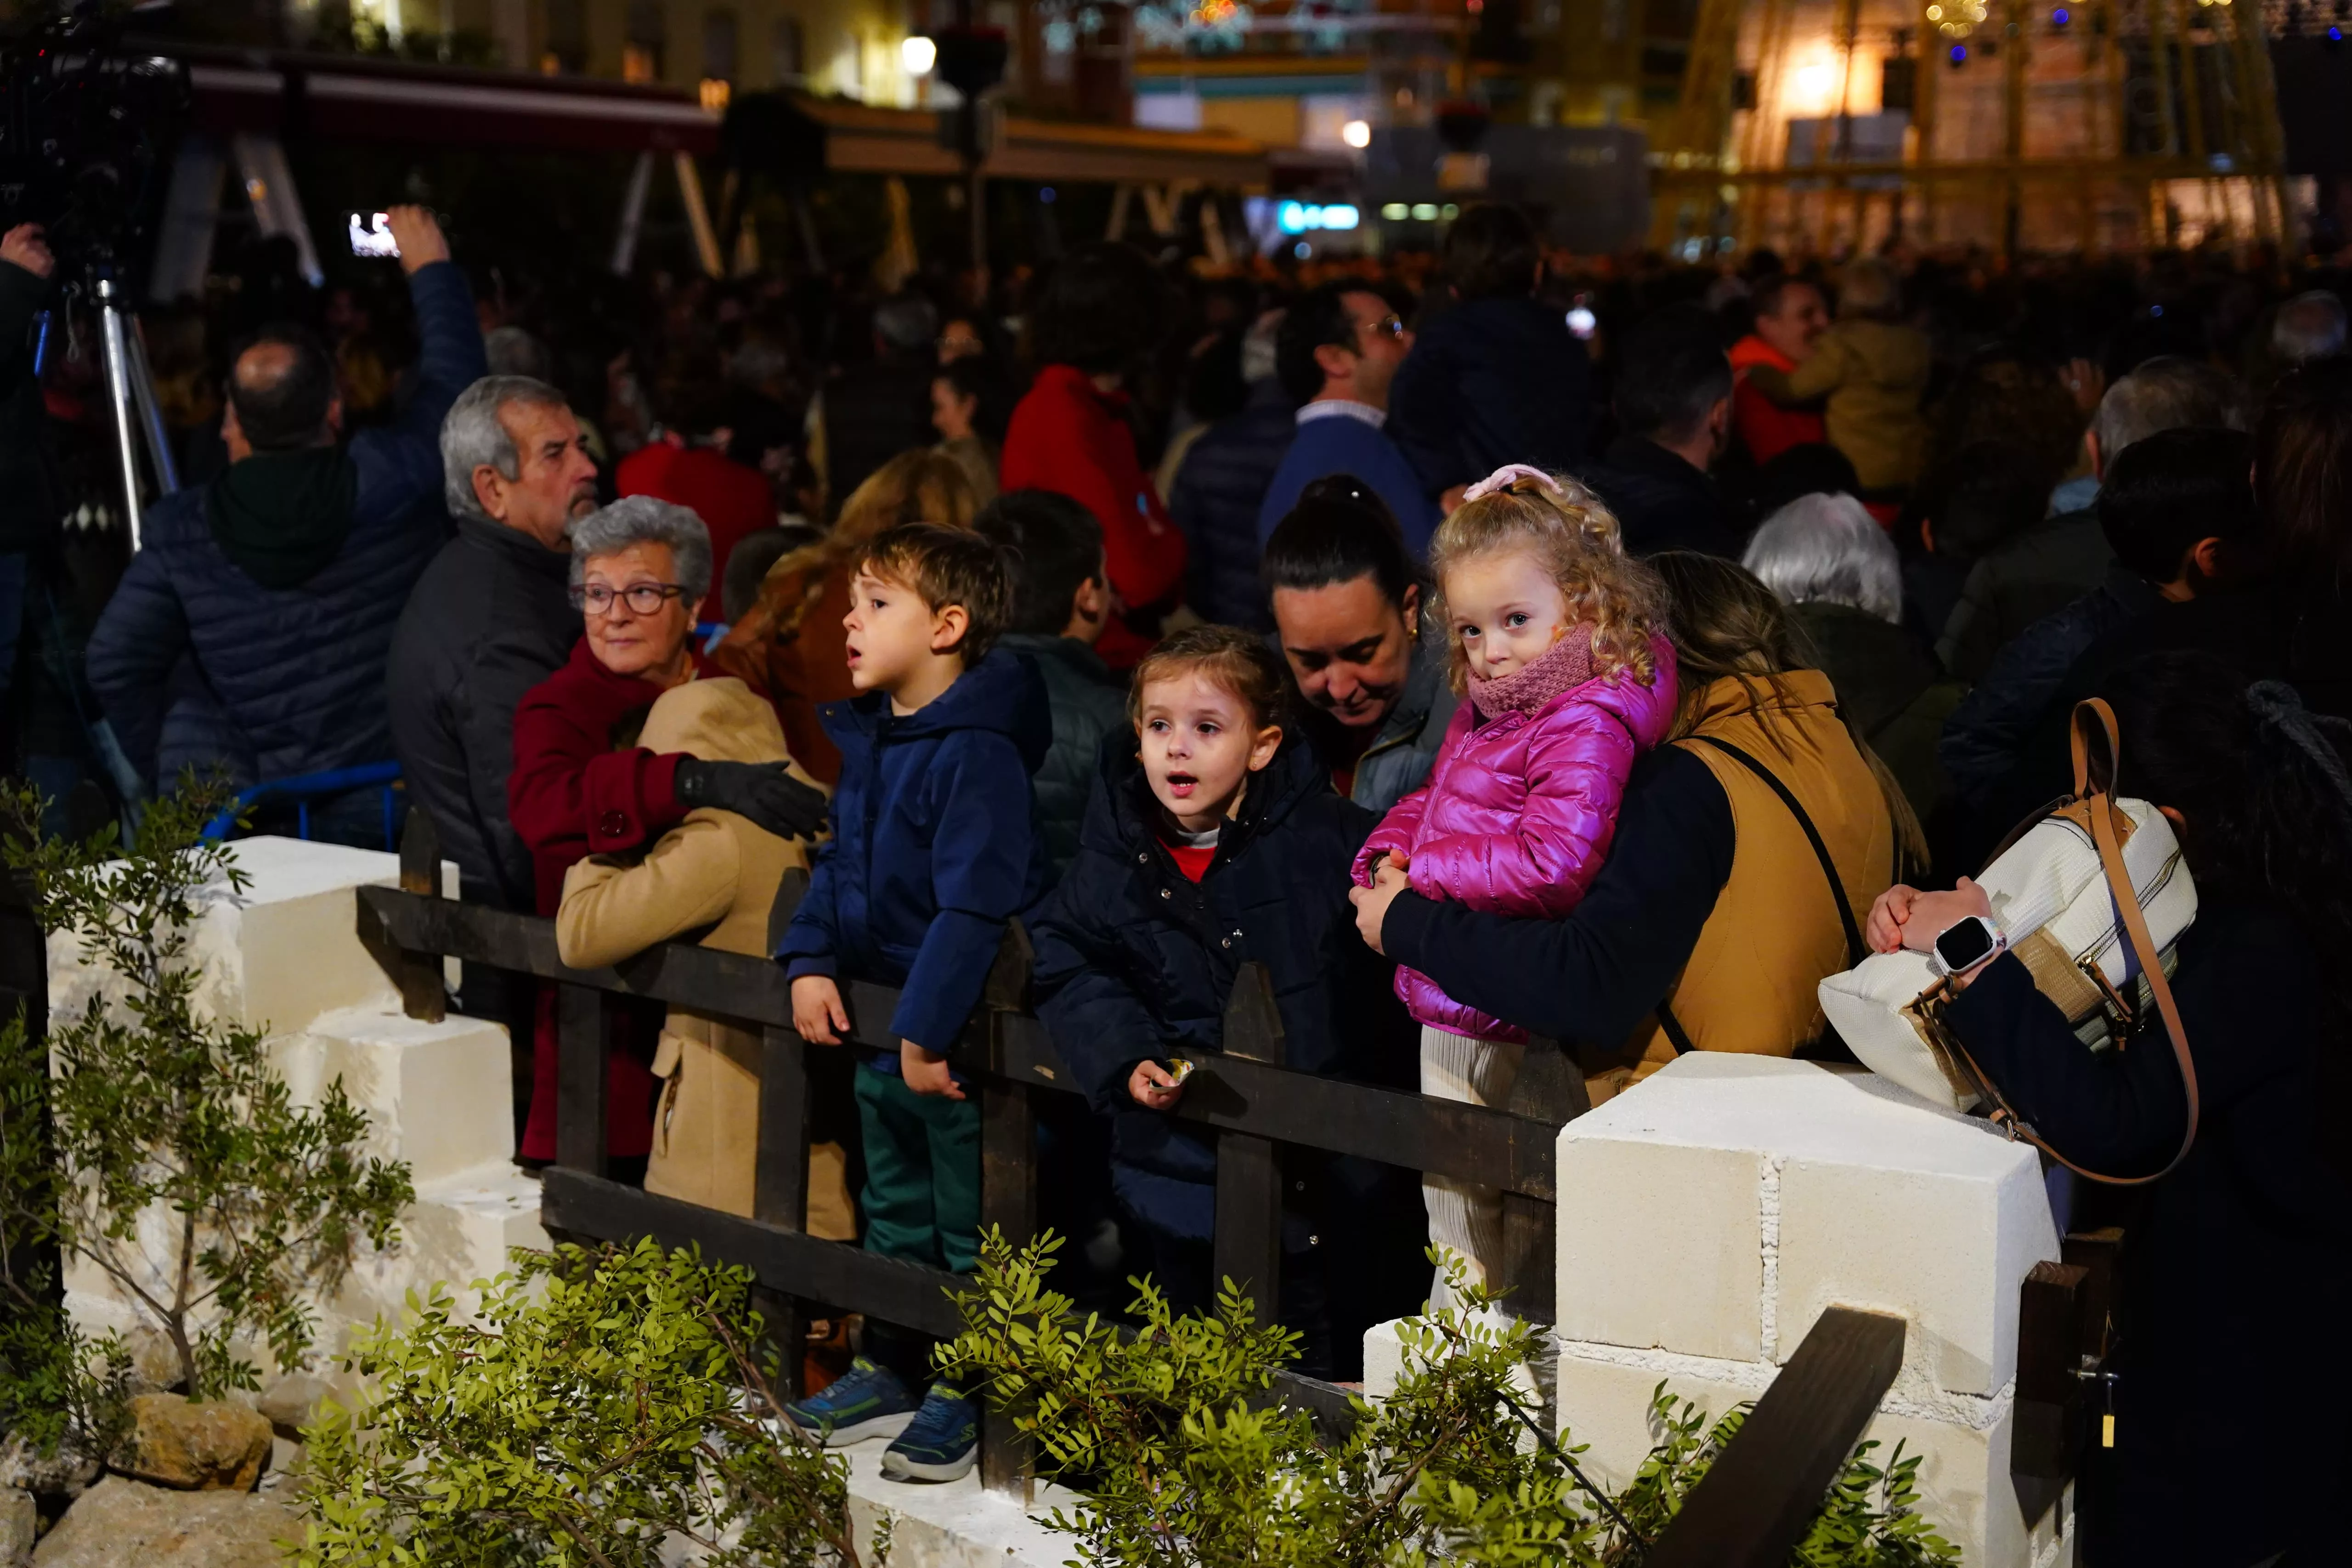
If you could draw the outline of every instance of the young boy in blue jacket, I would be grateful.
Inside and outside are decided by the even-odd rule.
[[[856,570],[845,649],[856,698],[823,707],[819,717],[845,759],[831,814],[833,837],[819,849],[809,889],[775,956],[788,967],[796,1029],[812,1044],[838,1045],[850,1027],[838,981],[845,977],[900,987],[888,1031],[896,1048],[863,1050],[856,1087],[866,1172],[862,1195],[866,1250],[965,1273],[975,1265],[980,1221],[980,1112],[946,1058],[980,998],[1010,918],[1042,896],[1046,872],[1030,781],[1051,742],[1050,719],[1042,683],[1027,663],[992,646],[1010,617],[1013,586],[1001,550],[971,532],[918,522],[878,534]],[[890,1435],[882,1473],[904,1480],[950,1480],[970,1471],[976,1453],[977,1406],[944,1382],[914,1399],[929,1363],[929,1342],[870,1322],[867,1349],[844,1378],[791,1408],[793,1419],[835,1446]]]

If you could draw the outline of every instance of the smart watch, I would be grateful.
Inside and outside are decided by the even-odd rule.
[[[1999,927],[1986,917],[1970,915],[1947,929],[1937,938],[1928,955],[1931,971],[1948,979],[1973,968],[2002,951],[2007,942]]]

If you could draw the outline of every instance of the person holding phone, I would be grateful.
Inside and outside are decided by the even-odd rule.
[[[212,482],[163,498],[149,513],[144,540],[89,637],[88,677],[142,774],[165,789],[186,769],[224,773],[237,786],[383,761],[394,755],[383,689],[389,648],[404,603],[446,532],[438,427],[457,395],[488,370],[469,287],[430,211],[402,205],[385,214],[413,298],[421,346],[414,393],[397,420],[343,439],[341,404],[329,352],[309,329],[288,321],[266,325],[234,358],[222,430],[232,462]],[[381,800],[368,790],[312,805],[318,837],[382,847]]]

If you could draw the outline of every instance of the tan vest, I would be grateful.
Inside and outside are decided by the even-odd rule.
[[[1741,763],[1696,737],[1717,737],[1763,763],[1798,798],[1831,853],[1857,925],[1894,877],[1893,819],[1878,783],[1838,717],[1829,679],[1817,670],[1784,674],[1787,700],[1759,680],[1759,703],[1736,680],[1723,679],[1706,689],[1693,736],[1677,742],[1709,767],[1728,797],[1736,833],[1732,870],[1667,1001],[1696,1049],[1790,1057],[1822,1030],[1817,983],[1849,967],[1846,937],[1818,858],[1786,803]],[[1594,1099],[1656,1070],[1677,1055],[1664,1030],[1646,1017],[1621,1053],[1595,1067]]]
[[[785,869],[807,865],[806,846],[769,834],[737,814],[706,808],[693,811],[640,858],[592,857],[570,868],[557,920],[559,951],[565,963],[584,968],[618,962],[663,941],[697,936],[706,948],[755,956],[766,954],[769,914]],[[762,1042],[757,1031],[676,1007],[667,1016],[653,1069],[662,1081],[646,1184],[648,1191],[742,1215],[753,1212]],[[666,692],[649,710],[639,743],[658,752],[683,752],[706,760],[764,763],[789,760],[775,711],[738,679],[706,677]],[[855,1217],[845,1185],[845,1153],[836,1142],[811,1144],[807,1229],[826,1239],[855,1240]]]

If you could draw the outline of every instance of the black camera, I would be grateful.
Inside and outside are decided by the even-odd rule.
[[[0,229],[39,221],[61,268],[70,273],[125,275],[142,258],[162,216],[172,153],[191,100],[187,71],[179,60],[122,48],[121,24],[95,0],[70,0],[47,18],[0,41]]]

